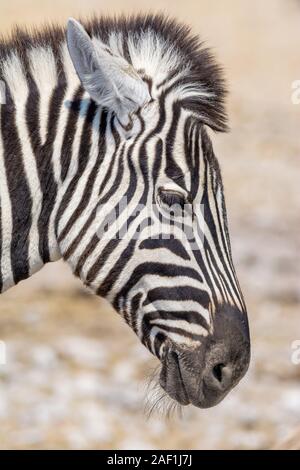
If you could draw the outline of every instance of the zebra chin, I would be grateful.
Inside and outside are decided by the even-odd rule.
[[[161,386],[170,397],[181,405],[193,405],[200,408],[210,408],[221,402],[224,398],[239,382],[248,370],[250,359],[250,341],[248,324],[246,315],[232,307],[226,306],[217,311],[214,317],[214,326],[213,333],[203,339],[200,346],[192,349],[169,342],[165,349],[159,381]]]

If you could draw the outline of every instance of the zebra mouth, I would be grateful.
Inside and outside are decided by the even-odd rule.
[[[168,355],[166,360],[164,361],[160,375],[160,384],[162,388],[166,391],[169,396],[180,404],[185,406],[191,403],[184,383],[180,367],[180,363],[178,358],[178,354],[174,351],[171,351]]]
[[[214,321],[214,333],[204,338],[199,347],[193,348],[167,341],[161,359],[160,385],[169,396],[180,404],[185,405],[191,404],[199,408],[209,408],[221,402],[225,397],[239,382],[245,374],[248,368],[250,360],[250,342],[248,326],[238,310],[223,307],[217,314]]]
[[[171,350],[168,354],[167,359],[164,361],[160,375],[160,385],[170,397],[181,405],[185,406],[191,404],[200,408],[208,408],[217,405],[227,394],[231,388],[230,386],[227,390],[220,390],[219,387],[214,388],[203,376],[205,372],[205,368],[197,381],[191,374],[191,370],[186,370],[183,363],[180,367],[180,360],[177,352]],[[188,385],[190,393],[186,390]]]

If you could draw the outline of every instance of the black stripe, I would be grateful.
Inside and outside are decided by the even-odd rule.
[[[159,176],[161,167],[162,165],[162,157],[163,147],[163,143],[161,138],[159,138],[156,144],[155,149],[155,154],[154,161],[152,169],[152,175],[153,185],[155,188],[157,180]]]
[[[80,113],[80,109],[82,101],[83,90],[80,86],[79,89],[75,93],[73,98],[71,102],[65,103],[64,102],[64,106],[69,106],[69,113],[64,135],[62,146],[61,155],[61,180],[64,181],[67,175],[71,160],[72,156],[72,148],[76,130],[76,126]]]
[[[166,165],[165,172],[168,177],[177,181],[177,184],[180,181],[181,186],[186,190],[186,187],[184,181],[184,174],[179,166],[176,161],[176,155],[174,155],[174,144],[176,137],[181,112],[181,108],[178,103],[174,103],[172,109],[172,122],[169,130],[166,137]]]
[[[146,322],[151,326],[150,321],[158,319],[171,320],[183,320],[187,322],[193,324],[191,323],[197,324],[201,326],[208,331],[209,331],[210,326],[207,322],[205,318],[198,312],[194,311],[172,311],[156,310],[152,312],[145,313],[144,318],[145,322]]]
[[[191,200],[194,200],[197,194],[199,186],[200,180],[200,157],[199,136],[199,126],[196,126],[196,128],[193,137],[194,141],[194,145],[191,153],[193,157],[193,166],[191,170],[192,174],[191,181],[191,185],[190,194]]]
[[[150,238],[142,241],[139,246],[140,249],[157,250],[155,249],[162,248],[168,250],[177,256],[185,260],[190,260],[190,257],[183,245],[182,242],[173,237],[168,234],[165,235],[171,238],[164,238],[164,234],[160,233],[158,239]]]
[[[137,322],[139,309],[140,307],[142,297],[142,293],[138,292],[138,293],[134,295],[131,301],[131,305],[129,318],[127,321],[133,329],[137,335],[138,333]],[[120,306],[116,305],[116,309]]]
[[[166,335],[164,333],[160,332],[158,332],[154,340],[154,352],[157,358],[158,357],[159,359],[159,353],[161,346],[166,339]],[[149,349],[150,349],[150,344],[149,347],[148,345]]]
[[[202,306],[207,309],[209,305],[210,301],[208,294],[204,291],[200,289],[187,285],[171,287],[158,287],[154,288],[147,293],[147,297],[143,303],[144,306],[149,305],[149,304],[158,300],[179,301],[184,301],[189,300],[194,301]]]
[[[159,83],[158,83],[156,87],[157,89],[158,90],[165,85],[175,77],[180,71],[181,70],[177,68],[168,73],[165,79],[164,79]]]
[[[134,253],[134,251],[137,241],[135,240],[131,240],[125,249],[121,254],[117,261],[111,269],[99,288],[98,287],[97,294],[104,297],[106,296],[122,273],[125,267],[132,257]]]
[[[16,116],[16,111],[7,89],[8,100],[6,105],[1,107],[1,130],[3,141],[3,152],[9,193],[12,209],[13,227],[12,232],[11,255],[12,266],[14,282],[16,284],[21,280],[27,278],[29,274],[29,262],[28,258],[29,238],[31,223],[31,216],[32,202],[29,187],[26,180],[25,172],[23,163],[21,146],[15,120]]]
[[[26,124],[29,131],[29,136],[33,151],[36,153],[41,147],[39,110],[40,102],[40,94],[37,86],[31,74],[30,69],[26,59],[26,64],[25,68],[27,72],[27,78],[29,94],[28,94],[25,111],[26,120]]]

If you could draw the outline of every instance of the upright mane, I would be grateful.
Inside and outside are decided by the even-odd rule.
[[[226,93],[222,70],[215,60],[211,53],[196,36],[192,35],[188,27],[162,15],[139,15],[135,16],[114,18],[100,17],[95,17],[88,21],[80,21],[88,33],[94,40],[108,45],[114,53],[122,56],[138,70],[142,72],[159,87],[176,81],[178,95],[184,107],[201,116],[205,123],[215,130],[226,131],[226,115],[224,107],[224,100]],[[3,74],[3,69],[12,56],[16,56],[21,60],[25,73],[30,75],[28,52],[41,48],[47,52],[44,56],[44,60],[49,62],[49,50],[51,56],[55,58],[55,65],[61,82],[65,82],[63,47],[65,43],[65,28],[49,24],[40,29],[24,29],[17,26],[9,37],[2,37],[0,41],[0,78],[4,79]],[[45,64],[45,69],[49,71],[49,63]]]

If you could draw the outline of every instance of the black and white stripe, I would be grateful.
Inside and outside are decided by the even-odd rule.
[[[30,33],[18,30],[12,38],[0,44],[0,77],[6,84],[6,104],[1,106],[0,167],[0,293],[27,278],[46,263],[63,257],[70,265],[73,271],[94,292],[109,299],[151,351],[161,358],[166,340],[186,346],[195,346],[214,332],[214,314],[222,305],[231,306],[246,316],[246,309],[233,266],[228,233],[221,175],[206,127],[222,131],[227,128],[223,104],[225,91],[220,70],[207,50],[202,48],[186,27],[159,16],[142,16],[120,20],[96,19],[85,25],[93,47],[111,72],[110,77],[118,82],[117,63],[125,79],[118,91],[128,88],[128,93],[123,93],[119,113],[116,100],[101,89],[97,100],[97,85],[77,68],[76,44],[89,39],[74,21],[69,24],[67,45],[64,30],[56,28]],[[171,221],[173,237],[165,240],[164,233],[170,229],[170,219],[164,211],[159,198],[160,191],[179,194],[191,204],[193,215],[193,238],[187,238],[176,218]],[[117,219],[110,222],[106,236],[99,238],[99,228],[107,216],[116,209]],[[141,97],[141,103],[134,95],[134,86]],[[126,207],[118,207],[124,197],[127,201]],[[126,225],[126,237],[119,236]],[[102,69],[98,77],[107,77]],[[200,207],[205,207],[202,221]]]

